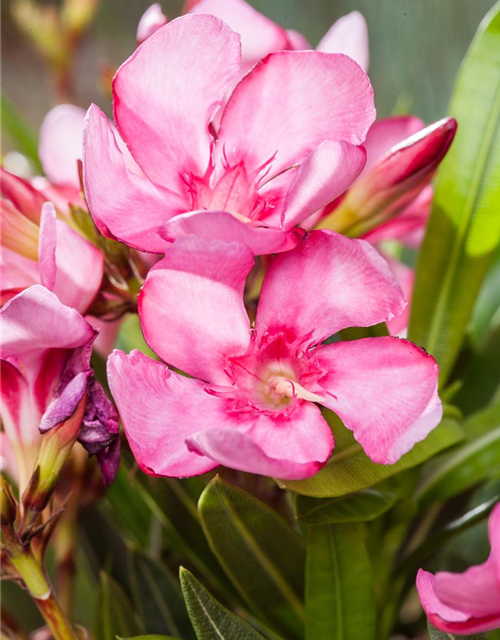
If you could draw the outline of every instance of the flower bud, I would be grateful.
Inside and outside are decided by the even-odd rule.
[[[138,46],[156,32],[160,28],[165,25],[168,21],[167,17],[163,13],[159,3],[155,3],[148,8],[142,16],[139,22],[136,37]]]
[[[331,214],[322,220],[317,227],[331,229],[352,237],[362,236],[389,219],[394,217],[409,205],[432,179],[440,163],[446,154],[453,140],[458,125],[453,118],[446,118],[423,129],[391,149],[360,177],[349,190],[344,198]]]
[[[16,502],[9,485],[2,474],[0,477],[0,521],[2,526],[10,526],[15,522],[17,513],[17,507]]]

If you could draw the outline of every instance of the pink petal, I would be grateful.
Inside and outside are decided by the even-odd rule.
[[[367,154],[367,160],[365,171],[367,171],[383,156],[393,147],[397,145],[407,138],[414,135],[425,127],[424,123],[419,117],[402,115],[404,116],[392,116],[378,120],[374,122],[367,134],[364,144]]]
[[[5,301],[4,296],[8,290],[18,289],[20,290],[32,285],[39,283],[39,274],[38,265],[36,261],[24,257],[2,246],[0,254],[0,277],[2,296],[2,306]]]
[[[203,175],[208,168],[213,140],[209,130],[209,124],[223,101],[227,85],[240,68],[240,38],[216,17],[202,15],[187,15],[170,22],[145,41],[120,68],[115,77],[113,86],[115,122],[134,158],[151,180],[174,189],[182,187],[181,174]]]
[[[344,328],[356,326],[369,326],[391,319],[402,312],[406,306],[400,289],[384,260],[369,244],[363,241],[350,239],[330,231],[312,231],[295,250],[274,257],[263,283],[256,320],[257,334],[262,335],[269,329],[289,329],[298,337],[310,336],[312,342],[319,342]]]
[[[0,311],[2,323],[2,358],[20,357],[27,353],[39,352],[49,349],[68,349],[83,346],[93,339],[95,333],[91,326],[76,310],[62,304],[55,294],[40,285],[33,285],[10,300]]]
[[[386,260],[391,271],[402,289],[404,297],[409,303],[403,313],[389,321],[387,325],[390,335],[404,337],[409,324],[410,308],[415,278],[415,274],[414,270],[403,263],[381,252],[381,254]]]
[[[52,109],[44,118],[39,135],[39,155],[45,174],[53,184],[80,188],[80,183],[77,162],[82,156],[82,141],[85,112],[82,108],[69,104],[62,104]]]
[[[362,143],[375,116],[373,93],[368,77],[349,57],[339,54],[326,54],[309,51],[301,52],[286,51],[272,54],[264,59],[238,84],[229,100],[222,117],[217,148],[231,165],[243,160],[249,170],[261,167],[272,161],[271,177],[303,160],[319,145],[326,140],[336,141],[341,140],[357,145]]]
[[[123,319],[121,319],[114,321],[105,321],[101,318],[97,318],[92,316],[86,316],[86,320],[99,332],[93,344],[93,349],[106,359],[109,356],[115,346]]]
[[[105,114],[97,106],[92,105],[88,112],[84,135],[84,184],[89,209],[97,226],[106,237],[115,238],[133,247],[152,252],[163,253],[167,243],[158,235],[158,230],[169,218],[185,210],[180,197],[164,188],[155,185],[145,177],[139,176],[125,165],[125,157],[119,150],[115,137]]]
[[[145,11],[140,20],[138,26],[136,36],[138,46],[168,22],[168,18],[163,13],[160,3],[154,3]]]
[[[108,359],[108,379],[111,391],[121,417],[126,435],[137,462],[146,473],[173,477],[199,475],[218,466],[212,460],[189,451],[184,440],[201,429],[213,428],[220,425],[219,406],[221,400],[204,392],[202,384],[171,371],[164,365],[147,357],[134,349],[129,355],[115,350]]]
[[[491,630],[496,629],[500,626],[500,613],[482,618],[474,618],[463,612],[447,605],[440,600],[436,594],[435,589],[435,578],[432,574],[420,569],[417,576],[417,589],[422,606],[430,622],[437,628],[447,633],[471,635],[469,634],[480,633]]]
[[[318,51],[329,53],[342,53],[347,55],[354,60],[366,71],[369,65],[369,53],[368,30],[366,22],[362,14],[357,11],[354,11],[336,21],[321,40],[316,49]]]
[[[289,49],[289,40],[284,29],[257,11],[253,7],[243,0],[202,0],[190,9],[191,13],[208,14],[218,17],[226,23],[230,28],[241,36],[241,44],[242,62],[245,66],[254,64],[271,52]]]
[[[7,200],[0,200],[0,224],[1,246],[11,250],[31,260],[37,260],[38,252],[39,226],[23,214]]]
[[[38,224],[40,220],[41,210],[44,200],[43,196],[25,180],[11,173],[0,167],[0,189],[3,197],[11,202],[14,207],[33,222]]]
[[[151,269],[139,296],[139,313],[144,337],[153,350],[168,363],[195,377],[212,382],[228,380],[225,371],[228,357],[245,353],[250,341],[250,326],[243,302],[245,279],[255,262],[251,250],[240,244],[209,240],[194,236],[185,236],[180,238],[168,248],[164,258]]]
[[[316,353],[319,365],[330,372],[316,383],[326,392],[323,404],[339,415],[346,427],[353,431],[354,436],[368,456],[375,462],[383,464],[393,464],[419,441],[423,440],[442,418],[442,407],[437,393],[438,367],[434,359],[411,342],[390,337],[383,337],[341,342],[319,347]]]
[[[51,203],[44,203],[42,214],[40,232],[39,255],[40,283],[55,293],[62,302],[68,306],[76,308],[80,313],[84,313],[93,301],[100,287],[104,269],[103,256],[97,248],[61,220],[57,220],[55,210]]]
[[[298,51],[303,50],[312,50],[313,48],[303,34],[297,31],[288,29],[286,32],[288,39],[289,46],[288,47],[289,49]]]
[[[284,208],[284,228],[289,228],[301,222],[339,196],[349,188],[354,180],[360,175],[366,161],[366,154],[363,148],[354,146],[344,141],[336,142],[326,141],[319,146],[301,165],[286,197]]]
[[[190,449],[210,458],[224,466],[253,473],[284,479],[302,479],[312,476],[324,466],[333,449],[333,435],[317,407],[310,403],[303,403],[290,417],[275,420],[263,414],[255,420],[255,425],[244,433],[235,429],[219,428],[200,431],[187,438],[187,444]]]
[[[163,226],[160,232],[161,236],[167,240],[171,241],[181,236],[190,235],[196,235],[208,239],[219,239],[228,242],[237,242],[246,246],[256,255],[266,255],[290,250],[298,244],[303,234],[299,232],[262,227],[254,227],[235,218],[232,214],[221,211],[196,211],[180,215],[173,218]]]
[[[478,618],[493,615],[500,615],[500,582],[497,575],[497,568],[493,559],[489,558],[484,564],[470,567],[463,573],[438,572],[435,577],[435,593],[442,602],[467,614],[472,617]]]

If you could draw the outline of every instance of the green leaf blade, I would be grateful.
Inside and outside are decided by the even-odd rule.
[[[370,563],[364,543],[364,534],[363,525],[357,523],[347,524],[312,526],[308,527],[308,538],[306,572],[306,640],[373,640],[375,636],[376,620],[375,605]]]
[[[456,138],[438,174],[433,208],[418,263],[409,332],[409,338],[424,347],[435,356],[439,364],[442,384],[448,379],[460,349],[481,285],[500,242],[500,131],[500,4],[497,4],[482,24],[460,70],[449,111],[458,121],[459,126]]]
[[[210,482],[200,499],[199,508],[203,528],[211,548],[238,592],[263,622],[289,638],[300,638],[303,632],[304,612],[302,597],[304,573],[305,551],[302,539],[278,514],[245,492],[216,477]]]
[[[248,624],[228,610],[216,600],[190,572],[181,567],[180,572],[181,587],[186,603],[189,615],[197,636],[198,640],[265,640],[262,636]]]

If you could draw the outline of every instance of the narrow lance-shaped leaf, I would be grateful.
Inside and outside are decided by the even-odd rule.
[[[131,582],[134,600],[141,615],[143,630],[149,634],[173,634],[186,640],[190,640],[195,637],[193,633],[185,605],[182,599],[180,586],[178,581],[161,561],[156,561],[141,552],[131,552],[130,556]]]
[[[363,525],[357,523],[313,526],[308,527],[308,535],[306,573],[306,640],[371,640],[375,639],[376,616],[371,567],[365,546]]]
[[[459,442],[463,437],[463,433],[455,419],[445,417],[439,425],[420,443],[393,465],[376,464],[365,455],[361,447],[335,414],[327,411],[323,414],[333,428],[335,439],[335,449],[327,465],[313,477],[304,480],[292,481],[280,481],[281,486],[301,494],[318,498],[337,497],[353,493],[374,485],[402,471],[419,465],[437,453]]]
[[[317,499],[305,496],[297,495],[295,501],[296,518],[305,523],[312,525],[341,523],[364,522],[373,520],[389,510],[395,504],[398,494],[368,489],[340,498],[333,498]]]
[[[265,640],[261,635],[247,623],[220,604],[189,571],[181,567],[180,576],[182,590],[191,621],[195,630],[198,640]]]
[[[120,585],[116,582],[107,574],[102,571],[100,587],[97,597],[96,619],[95,622],[94,634],[97,640],[115,640],[116,636],[134,636],[139,634],[140,630],[131,605],[126,595]]]
[[[301,638],[303,633],[304,611],[302,595],[303,591],[305,551],[302,539],[284,520],[271,509],[247,493],[216,477],[207,487],[199,500],[199,509],[203,528],[212,549],[235,587],[260,620],[288,638]]]
[[[450,114],[458,120],[459,128],[455,141],[438,174],[434,203],[418,264],[409,332],[409,338],[424,347],[435,356],[440,366],[441,384],[446,382],[458,355],[477,295],[500,240],[500,103],[500,4],[497,3],[482,23],[461,67],[449,110]]]

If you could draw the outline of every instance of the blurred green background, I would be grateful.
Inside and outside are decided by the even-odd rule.
[[[337,18],[355,9],[362,11],[369,25],[371,57],[370,75],[374,86],[379,117],[395,111],[411,111],[428,122],[444,115],[459,64],[481,19],[494,4],[494,0],[251,0],[254,6],[284,26],[301,31],[314,45]],[[76,65],[75,101],[85,108],[92,100],[107,108],[109,100],[99,92],[99,74],[106,65],[116,68],[134,49],[137,23],[145,9],[151,4],[151,0],[102,0],[96,19],[79,49]],[[50,75],[43,61],[12,21],[11,11],[14,0],[3,0],[2,5],[2,65],[4,94],[16,105],[22,116],[37,130],[44,115],[57,102],[51,88]],[[161,4],[165,13],[171,18],[180,14],[183,2],[174,0],[162,0]]]

